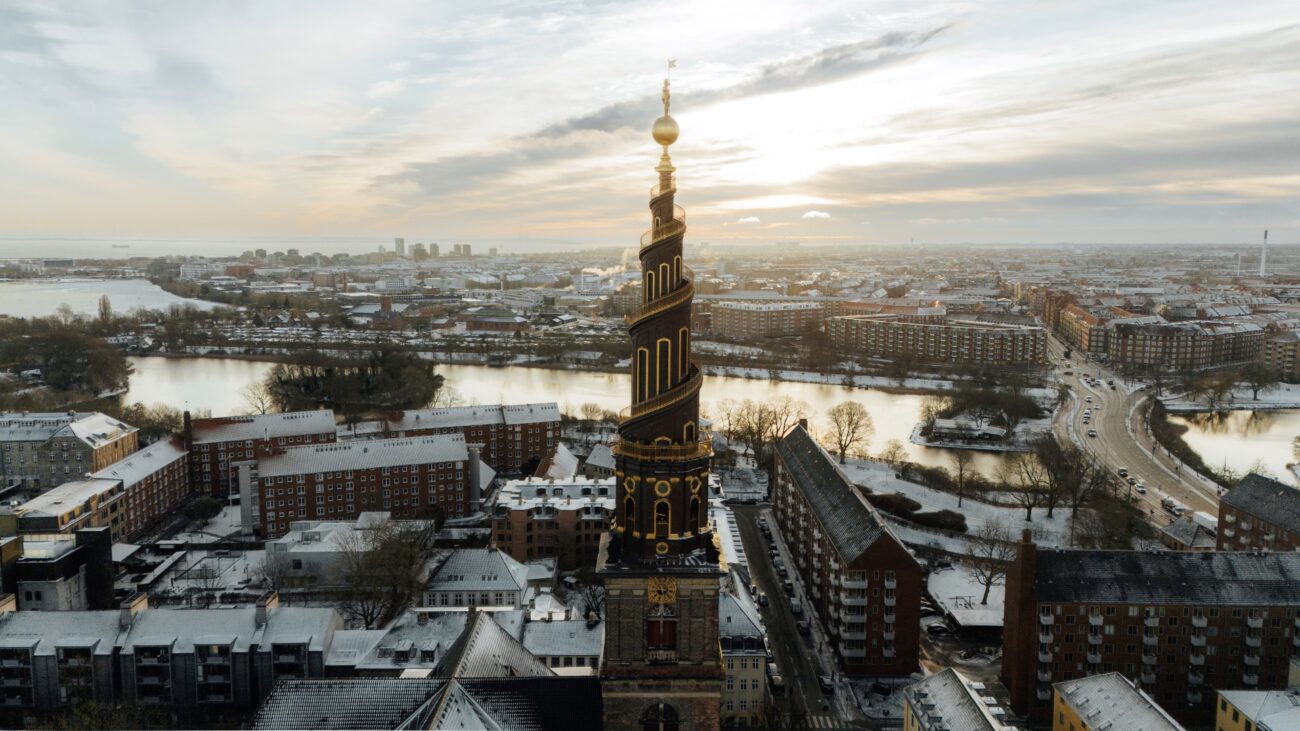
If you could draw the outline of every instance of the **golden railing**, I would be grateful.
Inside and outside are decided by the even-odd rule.
[[[684,210],[679,206],[674,205],[674,216],[672,220],[661,224],[645,232],[641,238],[641,248],[645,247],[684,232],[686,227],[686,216]]]
[[[675,176],[670,176],[669,180],[668,187],[664,188],[661,184],[653,186],[650,192],[650,196],[652,199],[658,197],[663,193],[672,192],[676,192],[676,183]]]
[[[632,327],[644,320],[688,301],[694,296],[695,286],[692,280],[684,280],[684,285],[665,296],[637,307],[625,315],[625,321],[628,327]]]
[[[671,389],[648,399],[624,408],[620,412],[620,421],[624,421],[644,415],[676,404],[697,393],[702,385],[703,377],[703,372],[697,361],[692,360],[690,366],[691,371],[689,376]]]
[[[698,441],[690,444],[680,445],[648,445],[621,440],[616,440],[612,448],[614,454],[647,461],[685,461],[710,457],[712,453],[711,444],[706,434]]]

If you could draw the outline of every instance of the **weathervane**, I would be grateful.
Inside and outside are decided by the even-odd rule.
[[[662,97],[664,108],[664,117],[669,116],[670,100],[670,81],[671,71],[676,65],[675,59],[667,59],[667,71],[664,83]]]

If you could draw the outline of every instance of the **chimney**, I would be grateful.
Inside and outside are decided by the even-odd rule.
[[[417,624],[420,626],[425,626],[428,624],[429,614],[426,612],[421,611],[417,611],[416,614]]]
[[[120,607],[119,622],[119,626],[121,630],[125,630],[129,629],[135,616],[141,611],[148,608],[148,595],[143,592],[136,592],[121,603]]]
[[[391,313],[392,309],[392,298],[388,295],[383,295],[380,302],[381,310],[385,313]]]
[[[187,410],[183,412],[183,428],[182,433],[186,450],[190,450],[192,443],[192,417],[190,412]]]
[[[255,621],[257,626],[264,626],[268,621],[270,610],[279,607],[279,599],[278,592],[274,590],[270,590],[265,593],[257,600],[255,612]]]
[[[469,464],[468,474],[469,484],[469,510],[472,515],[481,511],[481,463],[480,456],[481,444],[468,444]]]
[[[798,422],[800,427],[805,430],[807,430],[809,425],[807,418],[800,418]]]

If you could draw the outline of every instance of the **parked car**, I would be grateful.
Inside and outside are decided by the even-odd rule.
[[[1087,433],[1088,436],[1092,438],[1096,438],[1098,436],[1098,432],[1095,430],[1089,430]]]
[[[833,679],[828,675],[820,675],[818,678],[818,683],[823,693],[828,694],[833,693],[834,689]]]
[[[952,630],[946,625],[942,623],[934,623],[927,626],[926,629],[927,633],[934,637],[948,636],[952,634]]]
[[[794,596],[794,584],[789,580],[783,581],[783,587],[788,596]]]
[[[1135,487],[1136,492],[1143,495],[1147,494],[1147,490],[1144,484],[1139,483]]]
[[[797,625],[798,633],[806,636],[811,634],[811,626],[809,620],[798,620]]]
[[[778,675],[772,675],[769,679],[773,695],[784,695],[785,691],[785,685],[782,676]]]
[[[1119,476],[1122,477],[1127,477],[1129,473],[1127,469],[1125,468],[1120,468],[1118,471]]]

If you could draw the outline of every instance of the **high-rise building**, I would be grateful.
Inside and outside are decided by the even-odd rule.
[[[440,255],[440,249],[438,243],[431,243],[428,248],[430,258],[438,258]]]
[[[664,148],[658,167],[659,183],[650,193],[652,228],[642,236],[639,253],[644,284],[642,304],[626,316],[633,353],[631,407],[624,412],[614,447],[617,493],[614,526],[604,542],[597,564],[606,586],[608,619],[602,680],[606,728],[717,728],[723,676],[718,631],[718,595],[721,572],[706,509],[711,447],[698,430],[702,369],[690,358],[690,317],[694,285],[682,261],[685,214],[674,202],[675,170],[667,149],[678,137],[678,125],[669,114],[669,82],[663,88],[664,115],[654,122],[653,139]]]
[[[395,252],[398,257],[405,257],[406,253],[404,238],[399,237],[394,239],[394,248]]]
[[[465,257],[472,257],[472,248],[470,244],[464,244],[462,247],[462,252]]]

